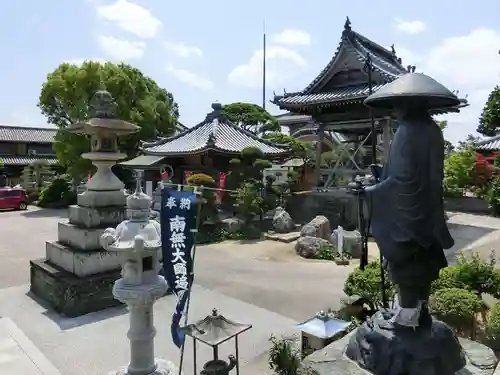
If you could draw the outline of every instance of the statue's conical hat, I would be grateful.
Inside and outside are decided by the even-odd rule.
[[[419,73],[408,73],[401,76],[392,82],[385,85],[364,100],[364,105],[375,108],[392,109],[404,106],[414,106],[424,107],[430,110],[453,107],[460,104],[459,98],[444,86],[429,76]]]

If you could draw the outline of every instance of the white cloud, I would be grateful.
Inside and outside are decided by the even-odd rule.
[[[165,42],[165,47],[170,51],[176,55],[185,58],[194,56],[198,57],[202,57],[203,53],[201,49],[197,47],[188,45],[181,42],[175,43],[177,42]]]
[[[147,9],[135,3],[125,0],[119,0],[109,5],[97,5],[97,12],[99,17],[114,24],[119,27],[137,36],[138,37],[147,39],[155,37],[162,25],[162,22],[157,18]]]
[[[436,79],[452,90],[459,90],[459,97],[467,97],[470,106],[461,110],[460,114],[442,116],[450,123],[444,134],[450,141],[455,142],[463,139],[468,133],[474,133],[477,126],[479,117],[490,92],[500,79],[500,58],[498,51],[500,44],[500,32],[490,29],[478,28],[465,35],[446,38],[419,58],[421,65],[417,62],[417,70],[429,75]]]
[[[143,57],[145,46],[145,42],[130,41],[108,36],[98,36],[98,42],[103,52],[107,54],[113,61],[124,61],[134,59],[139,59]]]
[[[295,77],[299,70],[307,65],[306,61],[298,52],[282,46],[272,46],[266,49],[266,83],[270,86],[275,86],[286,82]],[[255,88],[261,87],[262,83],[263,61],[263,50],[259,49],[254,52],[249,61],[234,68],[229,74],[228,79],[231,84],[244,87]]]
[[[291,45],[311,45],[311,38],[310,34],[302,30],[296,29],[284,29],[281,33],[272,35],[271,38],[271,42],[278,44]]]
[[[418,34],[426,30],[426,24],[422,21],[418,20],[410,21],[403,20],[398,18],[397,20],[396,18],[396,26],[399,31],[404,32],[410,34]]]
[[[69,64],[80,65],[84,63],[86,61],[90,61],[94,62],[105,63],[106,61],[105,59],[101,58],[72,58],[74,59],[69,59],[64,61]]]
[[[179,81],[188,85],[202,89],[209,90],[207,89],[212,89],[214,85],[212,81],[205,77],[199,75],[190,71],[183,69],[177,68],[171,65],[166,66],[166,71],[173,76]]]

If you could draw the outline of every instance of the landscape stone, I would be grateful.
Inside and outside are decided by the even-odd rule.
[[[326,240],[330,240],[331,233],[329,220],[324,216],[317,216],[308,223],[304,225],[301,231],[301,236],[307,236],[321,238]]]
[[[323,248],[329,246],[331,247],[331,243],[327,240],[321,238],[309,236],[301,236],[297,241],[295,248],[297,254],[304,258],[310,259],[317,258],[322,247]]]
[[[357,331],[357,329],[342,338],[332,343],[326,347],[307,356],[304,361],[304,365],[310,367],[320,375],[367,375],[374,374],[359,367],[356,363],[345,356],[345,351],[348,344]],[[458,338],[459,342],[463,349],[466,361],[466,366],[462,369],[455,373],[455,375],[498,375],[495,371],[495,366],[491,364],[497,362],[492,350],[486,346],[476,342],[463,338]]]
[[[285,211],[283,207],[277,207],[272,220],[273,230],[278,233],[289,233],[295,229],[295,225],[289,213]]]
[[[221,219],[221,224],[224,229],[228,232],[231,233],[235,233],[239,231],[240,231],[244,224],[244,222],[242,219],[235,217],[230,217],[222,220]]]
[[[343,247],[342,252],[350,255],[354,258],[359,258],[362,253],[362,237],[359,231],[356,230],[350,231],[343,229]],[[336,249],[337,247],[337,238],[339,229],[334,229],[331,235],[331,241]]]

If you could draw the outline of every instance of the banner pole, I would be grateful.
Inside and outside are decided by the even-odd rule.
[[[184,326],[188,325],[187,324],[190,304],[191,296],[191,289],[194,282],[194,271],[195,265],[196,247],[197,247],[196,243],[197,235],[200,224],[201,217],[200,213],[203,202],[200,198],[200,202],[197,206],[196,228],[190,230],[194,233],[193,236],[192,261],[192,271],[190,276],[187,300],[186,303],[186,307],[184,319]],[[183,362],[184,358],[185,346],[185,337],[184,335],[181,351],[179,366],[179,370],[178,375],[182,375]],[[199,189],[195,185],[194,192],[197,197],[202,197],[203,187],[201,185]],[[196,345],[195,339],[192,345]],[[181,185],[178,185],[179,190]]]

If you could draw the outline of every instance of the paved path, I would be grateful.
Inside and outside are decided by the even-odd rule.
[[[252,323],[255,327],[241,338],[242,371],[265,370],[267,342],[271,333],[292,333],[294,325],[321,309],[339,306],[344,280],[355,265],[346,267],[338,266],[331,262],[302,260],[294,254],[293,245],[264,241],[246,244],[231,242],[198,247],[196,263],[196,283],[193,293],[191,319],[203,318],[214,306],[230,318],[238,321]],[[26,212],[0,212],[0,316],[10,317],[59,370],[65,375],[90,375],[103,374],[126,363],[129,355],[126,335],[128,320],[124,308],[111,309],[74,319],[59,317],[38,304],[26,294],[29,289],[29,260],[45,256],[45,241],[57,239],[57,221],[65,219],[65,211],[31,210]],[[457,245],[447,253],[451,261],[460,249],[480,251],[483,256],[489,256],[491,249],[500,239],[500,219],[457,214],[450,217],[450,225]],[[170,341],[169,324],[174,302],[173,297],[165,297],[155,305],[155,316],[158,333],[156,355],[177,362],[179,352]],[[208,358],[209,352],[200,349],[200,363]],[[187,362],[186,375],[191,373],[190,361]],[[231,353],[231,347],[226,347],[222,354]],[[187,358],[191,358],[189,345]]]

